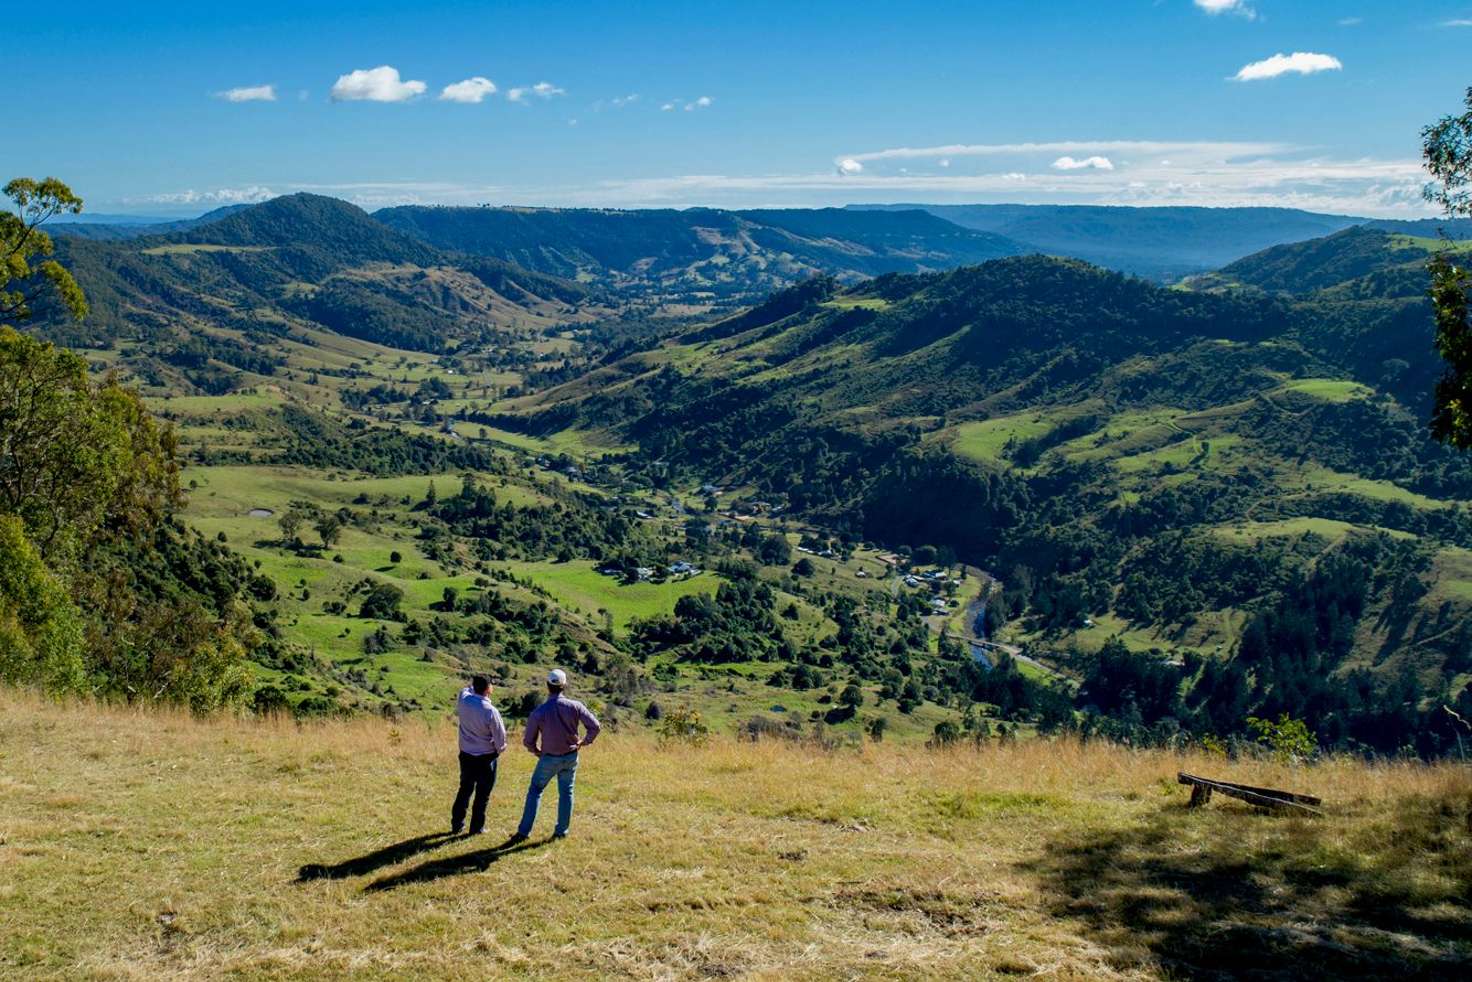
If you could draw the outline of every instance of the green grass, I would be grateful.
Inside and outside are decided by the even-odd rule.
[[[1445,601],[1461,604],[1472,604],[1472,550],[1455,547],[1445,547],[1437,551],[1433,565],[1434,577],[1432,594],[1429,599],[1430,604]]]
[[[267,246],[250,246],[188,243],[178,243],[153,247],[142,250],[142,254],[154,256],[167,255],[172,256],[205,253],[252,253],[269,251],[275,247]]]
[[[1293,393],[1306,396],[1329,403],[1344,403],[1371,398],[1373,390],[1366,386],[1356,382],[1345,380],[1319,379],[1297,379],[1289,382],[1267,394]]]
[[[963,423],[945,432],[952,437],[951,445],[954,452],[964,457],[981,462],[1001,461],[1004,450],[1011,441],[1021,442],[1045,435],[1057,425],[1057,421],[1046,414],[1024,413],[986,420]]]
[[[1240,437],[1228,434],[1205,438],[1188,437],[1157,449],[1117,458],[1111,462],[1122,473],[1133,474],[1154,470],[1167,466],[1183,469],[1193,467],[1203,470],[1221,469],[1226,466],[1242,442]]]
[[[601,434],[570,429],[557,432],[544,439],[494,427],[483,427],[476,423],[460,422],[455,424],[456,431],[467,438],[478,438],[483,428],[490,441],[518,449],[550,455],[565,453],[576,456],[596,457],[629,452],[637,448],[609,439]]]
[[[582,613],[595,627],[600,624],[599,610],[606,610],[611,614],[616,631],[625,632],[633,619],[672,613],[676,602],[682,596],[697,593],[714,593],[720,581],[715,574],[706,572],[689,579],[671,580],[661,584],[651,583],[622,584],[617,578],[599,574],[592,561],[575,560],[564,563],[550,562],[519,562],[512,564],[496,564],[522,577],[529,578],[552,595],[560,604]]]
[[[146,400],[153,411],[167,415],[190,416],[206,416],[218,413],[233,414],[248,410],[274,408],[283,404],[287,399],[275,388],[255,393],[235,393],[218,396],[193,396],[151,397]]]
[[[1035,639],[1042,650],[1053,648],[1063,650],[1075,645],[1080,652],[1095,652],[1112,638],[1119,638],[1130,651],[1145,652],[1156,649],[1164,651],[1188,650],[1206,654],[1230,651],[1238,640],[1247,620],[1245,612],[1230,610],[1198,612],[1195,623],[1188,628],[1158,626],[1138,627],[1110,612],[1092,614],[1093,625],[1070,632],[1059,639]]]
[[[1392,482],[1359,477],[1334,471],[1317,465],[1307,465],[1300,468],[1300,479],[1305,489],[1315,492],[1337,492],[1356,495],[1378,501],[1397,502],[1419,509],[1438,509],[1446,507],[1448,503],[1400,487]]]
[[[1109,460],[1157,449],[1180,441],[1186,434],[1175,421],[1182,415],[1182,410],[1167,407],[1114,414],[1105,424],[1094,431],[1063,443],[1056,450],[1071,460]]]
[[[859,308],[873,310],[882,310],[891,306],[891,302],[883,298],[877,297],[851,296],[843,295],[834,298],[821,304],[821,306],[840,309],[850,309]]]
[[[1472,252],[1472,240],[1449,241],[1434,237],[1424,237],[1401,234],[1393,234],[1390,238],[1391,249],[1402,249],[1423,251],[1461,253]]]
[[[1353,532],[1383,532],[1397,538],[1410,539],[1416,538],[1412,534],[1395,530],[1371,529],[1332,519],[1313,517],[1297,517],[1269,522],[1244,522],[1228,526],[1221,526],[1210,529],[1214,536],[1235,544],[1254,544],[1271,538],[1294,538],[1312,534],[1324,539],[1330,544],[1336,544]]]

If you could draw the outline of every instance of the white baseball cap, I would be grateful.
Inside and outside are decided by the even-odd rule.
[[[547,683],[554,686],[563,687],[566,685],[567,679],[566,673],[560,669],[554,669],[547,675]]]

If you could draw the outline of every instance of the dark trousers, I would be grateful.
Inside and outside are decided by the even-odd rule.
[[[497,754],[476,755],[459,752],[460,780],[458,791],[452,807],[452,828],[459,830],[464,822],[467,805],[471,805],[469,832],[478,833],[484,828],[487,803],[496,779],[497,767]],[[472,792],[475,797],[471,806]]]

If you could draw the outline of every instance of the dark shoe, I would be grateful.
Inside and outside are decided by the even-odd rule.
[[[471,829],[468,833],[469,836],[478,836],[483,834],[484,830],[482,829]]]
[[[567,832],[554,832],[551,838],[554,840],[559,840],[566,839],[569,833]]]
[[[457,836],[461,834],[462,830],[462,826],[458,824],[451,825],[450,835]]]
[[[506,844],[508,846],[515,845],[527,841],[528,836],[517,832],[508,837]]]

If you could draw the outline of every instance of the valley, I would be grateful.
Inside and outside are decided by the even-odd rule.
[[[1412,693],[1422,707],[1461,697],[1472,674],[1472,637],[1462,628],[1472,587],[1472,467],[1424,437],[1418,421],[1434,371],[1420,295],[1404,287],[1430,248],[1406,231],[1358,227],[1267,251],[1165,289],[1072,260],[1046,258],[911,212],[628,213],[499,209],[396,209],[373,217],[335,200],[300,194],[152,235],[64,239],[62,253],[95,303],[80,325],[43,311],[39,329],[139,390],[178,436],[190,527],[246,559],[258,578],[255,706],[304,714],[434,712],[456,675],[489,670],[519,699],[549,660],[586,669],[608,713],[656,726],[668,706],[698,707],[707,725],[729,732],[772,728],[800,739],[929,741],[1002,727],[1122,726],[1138,741],[1168,737],[1171,725],[1227,731],[1245,706],[1303,713],[1303,672],[1363,691]],[[1360,571],[1347,621],[1309,645],[1305,662],[1247,669],[1244,657],[1295,592],[1342,565]],[[781,239],[796,264],[712,282],[688,270],[737,242],[704,235],[722,222],[745,250]],[[1137,673],[1171,675],[1183,701],[1141,705]],[[1341,704],[1323,739],[1351,740],[1359,707]],[[1428,719],[1384,740],[1444,740]],[[1000,657],[978,662],[964,641],[979,629]],[[1123,677],[1100,667],[1127,655]]]

